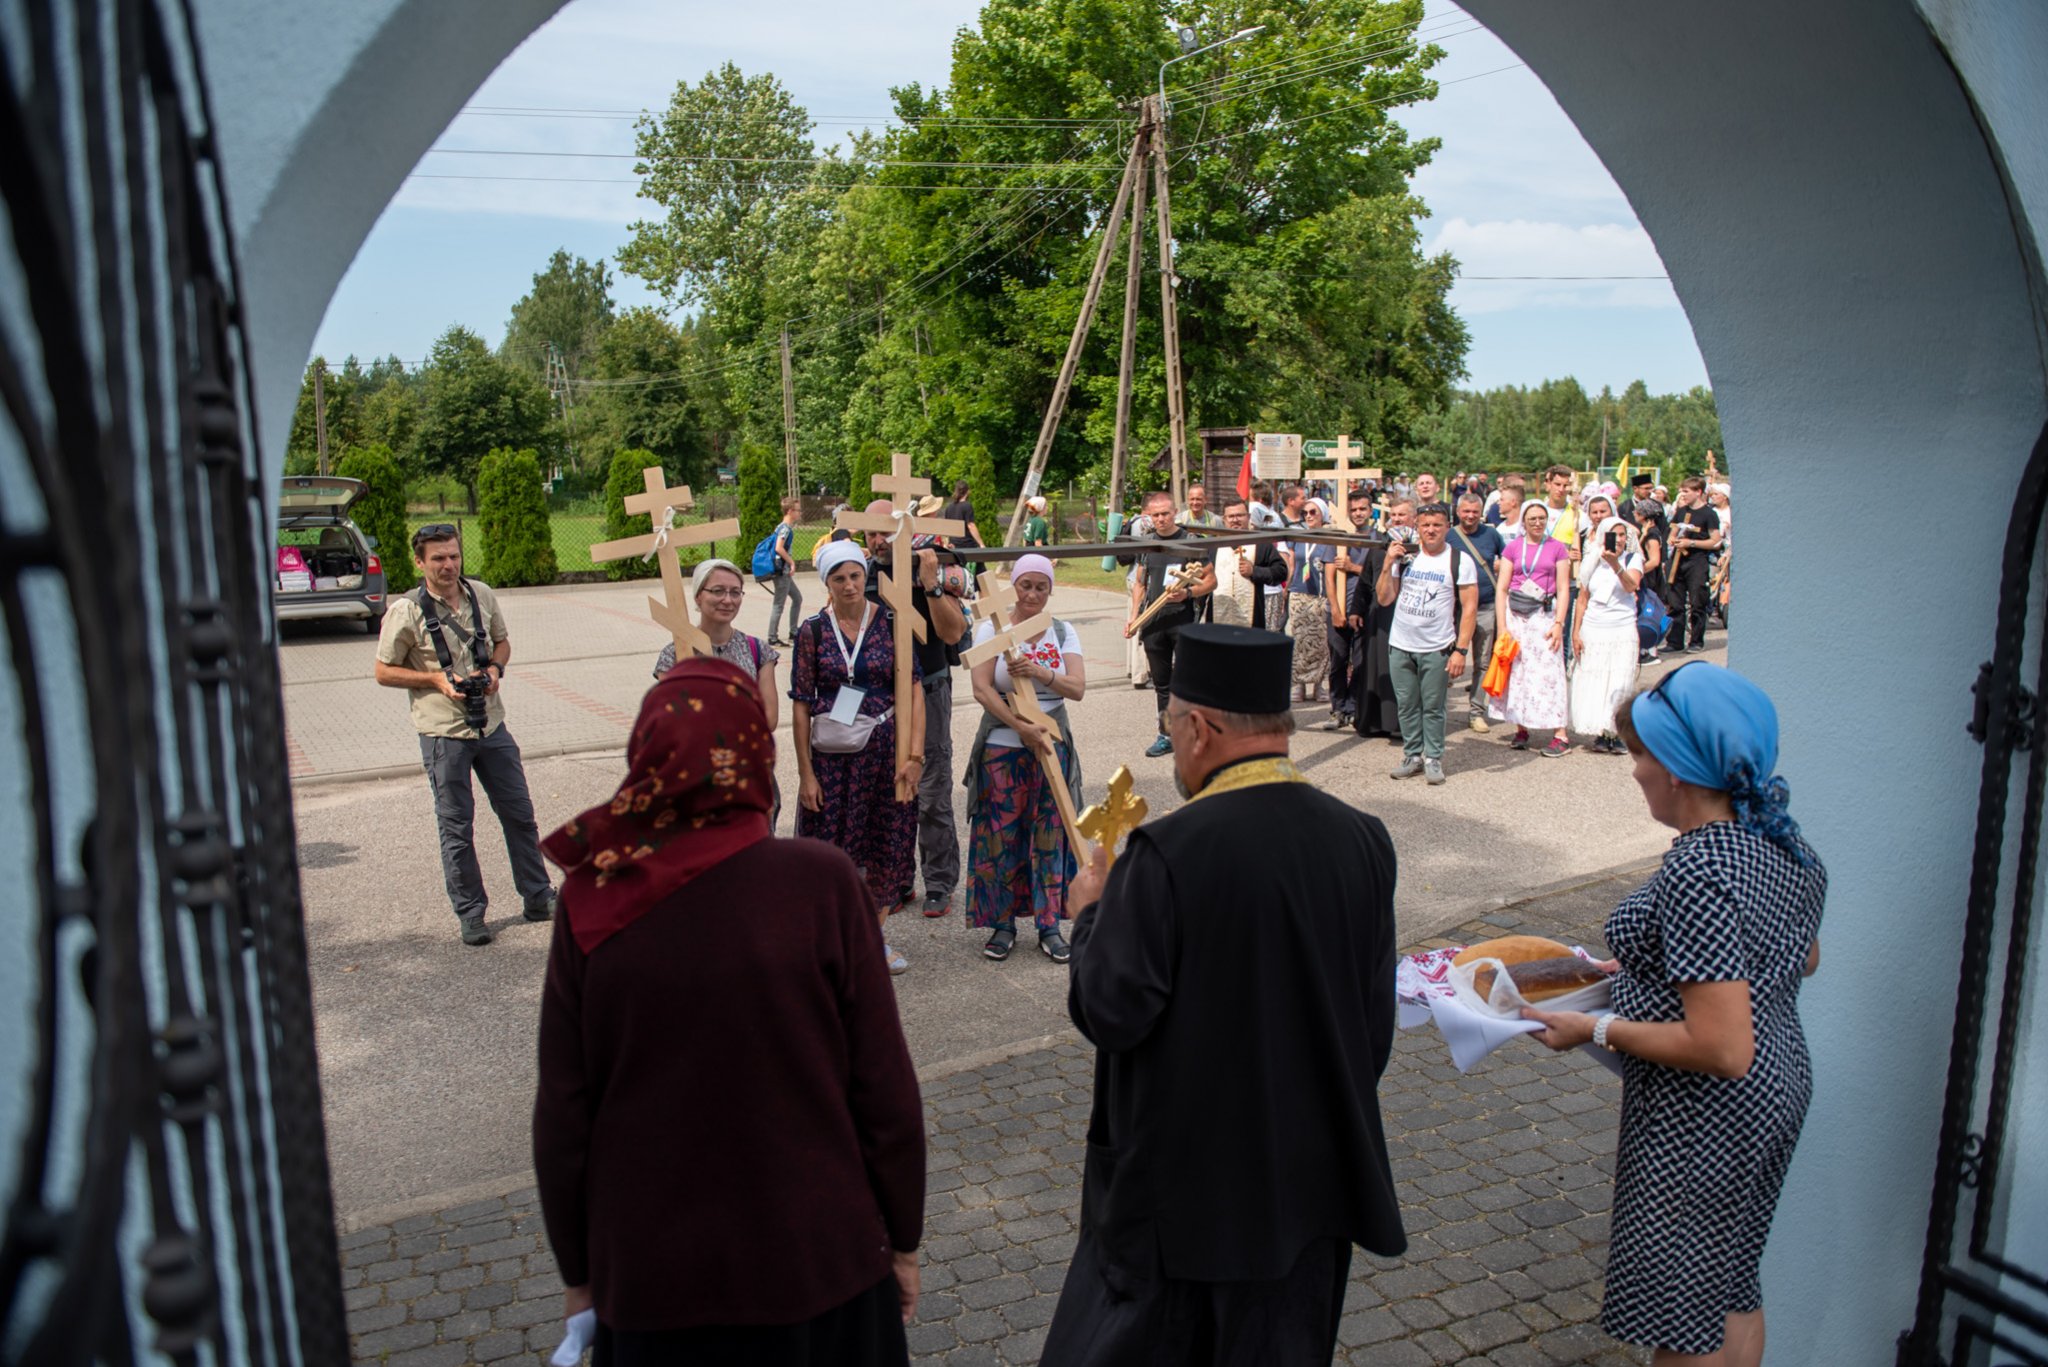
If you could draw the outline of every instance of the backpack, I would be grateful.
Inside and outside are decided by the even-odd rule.
[[[1637,622],[1639,638],[1642,648],[1651,649],[1664,639],[1672,620],[1666,604],[1654,590],[1640,587],[1637,594]]]
[[[781,528],[779,525],[756,545],[752,553],[751,572],[758,579],[772,579],[779,571],[776,549]]]

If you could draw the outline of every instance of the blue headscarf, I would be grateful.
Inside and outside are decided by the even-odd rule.
[[[1634,730],[1652,756],[1680,780],[1729,793],[1739,823],[1779,845],[1809,868],[1815,862],[1789,812],[1789,784],[1775,773],[1780,728],[1774,705],[1762,689],[1739,673],[1704,662],[1694,662],[1671,672],[1656,687],[1637,696],[1628,714]]]

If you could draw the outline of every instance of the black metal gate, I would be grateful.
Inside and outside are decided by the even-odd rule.
[[[2048,497],[2048,430],[2043,430],[2023,477],[2005,546],[1993,660],[1980,668],[1971,733],[1985,748],[1949,1076],[1937,1155],[1936,1178],[1915,1321],[1900,1338],[1899,1367],[1986,1367],[1993,1363],[2048,1367],[2048,1268],[2027,1268],[2007,1257],[2007,1212],[2014,1186],[2028,1170],[2008,1140],[2028,971],[2037,948],[2034,911],[2048,763],[2048,625],[2036,642],[2038,681],[2031,690],[2023,682],[2030,605]],[[2024,799],[2006,911],[1999,909],[2010,841],[2007,818],[2015,755],[2026,755]],[[2034,1155],[2032,1174],[2038,1181],[2042,1155]]]
[[[0,1151],[0,1358],[20,1363],[127,1362],[154,1351],[178,1362],[342,1363],[347,1351],[325,1155],[267,573],[268,519],[253,434],[239,296],[196,39],[182,0],[34,0],[0,10],[0,183],[13,260],[0,260],[0,585],[7,683],[0,683],[0,840],[10,855],[0,928],[23,931],[27,962],[4,950],[26,983],[0,1004],[18,1076],[4,1077],[7,1149]]]

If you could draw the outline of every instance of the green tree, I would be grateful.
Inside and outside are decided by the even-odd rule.
[[[533,450],[548,445],[551,429],[548,396],[536,379],[494,357],[475,333],[458,325],[450,328],[435,344],[430,355],[414,443],[423,472],[453,476],[466,489],[472,510],[478,508],[480,467],[487,453],[500,448]]]
[[[478,466],[478,519],[482,545],[478,577],[497,587],[554,583],[558,570],[540,461],[535,451],[498,448],[488,452]]]
[[[544,375],[549,344],[558,349],[572,380],[579,375],[614,320],[614,305],[610,295],[611,279],[602,258],[592,264],[558,247],[545,270],[534,275],[531,290],[513,305],[498,353],[500,358],[533,374]]]
[[[847,500],[855,510],[859,510],[876,497],[873,491],[872,478],[876,473],[887,473],[891,467],[891,453],[889,447],[880,440],[870,439],[860,444],[855,451],[849,466],[849,482]]]
[[[649,533],[653,520],[646,514],[628,514],[624,508],[624,499],[645,491],[643,470],[664,464],[654,452],[642,449],[621,449],[614,454],[609,467],[604,492],[603,539],[609,541]],[[604,563],[606,577],[614,581],[651,577],[659,572],[655,561],[630,557]]]
[[[780,502],[786,491],[786,468],[778,452],[762,444],[746,444],[740,450],[737,474],[741,554],[750,554],[752,547],[771,531],[780,519]]]
[[[350,517],[366,535],[375,539],[375,550],[383,564],[388,595],[403,593],[416,583],[416,570],[410,553],[405,480],[402,469],[389,448],[379,443],[352,448],[343,453],[335,468],[339,475],[363,482],[366,491],[351,505]]]
[[[579,390],[580,413],[589,417],[591,437],[603,449],[631,448],[656,453],[664,467],[676,473],[683,484],[708,484],[715,454],[703,409],[687,375],[698,366],[697,335],[671,325],[657,310],[642,307],[626,311],[605,331],[588,371],[592,381]]]

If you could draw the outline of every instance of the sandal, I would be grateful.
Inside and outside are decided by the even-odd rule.
[[[984,945],[983,952],[986,957],[992,960],[1001,961],[1009,956],[1016,938],[1014,930],[1006,927],[997,929]]]
[[[1040,947],[1043,953],[1055,963],[1064,964],[1069,962],[1071,957],[1071,948],[1068,942],[1056,931],[1040,934]]]

